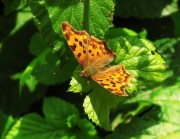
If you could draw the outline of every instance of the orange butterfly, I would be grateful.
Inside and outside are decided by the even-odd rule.
[[[76,58],[81,65],[84,69],[85,70],[81,71],[81,75],[84,77],[91,78],[106,89],[113,93],[114,94],[122,96],[127,96],[127,95],[124,90],[129,84],[130,76],[127,72],[123,65],[118,65],[110,67],[107,67],[108,64],[114,60],[116,56],[112,51],[108,49],[105,42],[99,40],[93,36],[91,36],[85,31],[78,31],[73,28],[68,22],[63,22],[62,25],[63,34],[64,34],[70,47]]]

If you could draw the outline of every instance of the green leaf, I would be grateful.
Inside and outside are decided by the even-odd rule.
[[[30,91],[33,92],[35,89],[38,83],[38,82],[49,85],[60,83],[66,81],[72,74],[73,68],[71,67],[76,65],[75,61],[71,58],[66,58],[62,59],[62,61],[54,54],[52,53],[50,48],[44,43],[42,37],[38,33],[34,34],[31,40],[29,48],[31,53],[37,56],[31,62],[26,68],[23,72],[21,77],[20,80],[20,91],[24,85],[27,85]]]
[[[42,1],[36,0],[30,0],[30,5],[32,12],[34,16],[34,20],[43,37],[50,45],[54,46],[54,51],[58,51],[64,45],[62,45],[64,38],[64,37],[61,30],[61,24],[63,21],[67,21],[71,23],[73,27],[77,30],[82,30],[82,22],[86,22],[87,21],[83,21],[83,12],[84,8],[83,1],[73,1],[69,0],[63,1],[54,0],[49,2],[50,1],[40,0]],[[113,10],[114,5],[112,1],[113,0],[107,0],[101,1],[91,0],[90,3],[90,23],[89,21],[90,29],[90,33],[102,37],[108,29],[111,23],[112,19],[112,18]]]
[[[17,12],[16,14],[12,14],[12,16],[8,16],[0,17],[1,36],[0,38],[3,38],[3,42],[2,42],[0,59],[1,59],[0,63],[1,71],[2,72],[10,74],[10,76],[16,72],[22,70],[27,62],[29,62],[29,61],[31,57],[29,53],[28,54],[28,49],[27,49],[29,44],[27,43],[29,42],[31,37],[35,30],[34,27],[33,23],[31,22],[32,18],[32,15],[27,7],[21,11]],[[25,35],[23,34],[26,34],[26,37],[24,37]],[[24,38],[20,40],[19,41],[20,38]]]
[[[127,28],[111,28],[106,32],[105,37],[105,38],[109,39],[113,39],[118,37],[121,36],[139,36],[137,35],[139,34],[134,31]]]
[[[155,47],[148,41],[144,39],[140,39],[140,40],[135,37],[128,37],[126,38],[122,37],[118,37],[120,38],[113,39],[108,41],[108,46],[109,46],[116,52],[117,56],[115,63],[124,65],[128,71],[132,76],[130,87],[125,90],[129,93],[131,93],[135,90],[139,89],[139,86],[143,86],[144,85],[149,84],[149,82],[153,83],[159,82],[163,80],[162,71],[163,73],[164,68],[163,64],[164,62],[160,55],[155,52]],[[111,92],[109,92],[100,86],[91,81],[88,83],[86,80],[79,76],[79,73],[75,72],[74,73],[73,79],[71,82],[71,86],[69,90],[71,91],[78,92],[86,92],[90,91],[90,88],[93,88],[93,90],[89,96],[87,96],[85,100],[83,106],[84,104],[85,111],[88,115],[89,118],[98,125],[102,127],[107,130],[110,130],[111,128],[109,125],[109,121],[108,117],[109,117],[110,110],[116,106],[121,98],[111,94],[107,94]],[[108,95],[113,96],[113,97],[109,99]],[[111,100],[111,103],[106,100]],[[93,103],[96,102],[95,104]]]
[[[106,0],[100,1],[94,0],[90,0],[90,23],[89,21],[90,28],[89,33],[93,35],[98,36],[100,38],[105,38],[103,37],[106,32],[110,26],[113,26],[111,25],[114,9],[114,5],[113,0]],[[85,8],[84,10],[86,10]],[[102,20],[99,20],[100,19]]]
[[[27,4],[27,0],[2,0],[3,4],[4,2],[5,8],[5,15],[8,15],[9,13],[23,9]]]
[[[20,81],[20,90],[26,83],[28,86],[31,85],[27,83],[34,83],[33,88],[33,90],[32,90],[29,88],[32,92],[36,87],[37,83],[40,82],[44,84],[56,84],[56,83],[65,81],[69,76],[68,75],[70,74],[66,68],[67,68],[66,64],[62,69],[63,70],[67,70],[67,73],[62,75],[63,74],[57,74],[62,70],[58,70],[60,69],[60,64],[61,64],[58,58],[53,54],[52,54],[50,49],[46,48],[43,53],[40,54],[40,55],[33,59],[33,60],[26,68],[22,74]],[[33,79],[33,82],[27,82],[32,79]],[[65,78],[62,78],[63,77]]]
[[[21,32],[22,34],[20,34],[20,30],[21,30],[23,27],[24,31],[28,31],[27,30],[26,26],[28,25],[29,26],[28,30],[29,29],[31,28],[31,32],[34,31],[30,25],[28,24],[32,19],[32,12],[31,14],[30,9],[29,7],[25,7],[27,8],[23,8],[20,12],[19,10],[15,15],[15,13],[10,16],[0,17],[0,21],[1,29],[4,34],[8,34],[9,36],[12,35],[11,37],[16,34],[16,36],[18,32],[20,35],[22,35],[23,34],[24,36],[23,32]],[[30,31],[29,33],[26,39],[27,39],[29,35],[31,35]]]
[[[0,111],[0,138],[4,138],[8,131],[10,129],[14,122],[14,118],[13,120],[12,116],[7,116]]]
[[[162,39],[156,40],[154,43],[155,47],[156,45],[157,50],[162,56],[166,62],[165,64],[168,66],[172,61],[173,60],[172,58],[175,52],[174,47],[171,47],[175,45],[176,45],[177,41],[176,39],[164,38]]]
[[[164,62],[160,55],[155,52],[155,47],[148,41],[144,39],[140,39],[140,40],[135,37],[128,37],[126,38],[122,37],[118,37],[120,38],[113,39],[108,41],[108,46],[109,46],[116,52],[117,56],[115,63],[124,65],[125,67],[132,76],[132,80],[131,89],[130,88],[131,92],[135,89],[136,89],[138,84],[142,85],[142,80],[144,84],[148,84],[149,82],[153,83],[154,82],[159,82],[163,81],[164,77],[163,79],[162,73],[164,70],[163,62],[164,64]],[[81,86],[81,90],[77,90],[80,92],[84,89],[82,89],[83,83],[83,81],[77,72],[75,72],[74,77],[73,79],[77,79],[77,75],[80,79],[79,79]],[[71,89],[73,92],[72,88],[77,88],[77,84],[78,80],[76,80],[76,84],[72,84]],[[72,87],[74,85],[76,86]]]
[[[70,92],[78,93],[82,92],[86,92],[90,91],[91,87],[89,84],[90,80],[86,79],[88,80],[86,80],[81,77],[80,76],[80,72],[82,71],[82,67],[81,66],[77,66],[76,70],[75,68],[73,75],[74,73],[74,75],[71,80],[70,82],[70,86],[68,90]]]
[[[77,118],[79,115],[79,113],[76,107],[75,106],[64,101],[56,98],[47,98],[44,100],[43,107],[43,113],[45,114],[45,118],[52,123],[59,125],[63,125],[66,121],[67,120],[66,118],[70,115],[75,115]]]
[[[48,46],[46,43],[44,43],[43,39],[40,33],[36,33],[32,36],[31,41],[29,45],[29,49],[30,53],[36,56],[37,56],[43,52]]]
[[[147,35],[147,31],[145,30],[144,30],[141,32],[139,34],[132,30],[127,28],[108,28],[110,29],[106,32],[105,37],[106,38],[109,40],[110,39],[118,38],[120,36],[126,37],[127,35],[127,37],[130,36],[139,37],[137,38],[145,39]]]
[[[163,122],[162,120],[160,123],[160,121],[148,118],[149,119],[143,118],[144,119],[138,118],[134,118],[134,120],[130,123],[125,125],[121,125],[112,135],[108,135],[105,139],[117,139],[121,138],[126,139],[133,138],[140,138],[153,139],[151,138],[164,139],[170,137],[171,137],[174,139],[176,137],[177,139],[177,136],[175,135],[179,134],[179,126],[175,124],[170,123],[166,121]],[[156,112],[157,116],[158,114],[160,115],[161,113]]]
[[[96,134],[96,131],[91,123],[85,120],[80,118],[77,109],[74,105],[68,103],[60,99],[54,98],[46,98],[44,101],[43,111],[45,115],[45,118],[43,118],[37,114],[29,114],[19,119],[11,129],[8,133],[5,139],[12,139],[10,138],[23,139],[21,138],[28,139],[36,138],[41,139],[50,139],[61,138],[65,139],[70,138],[76,138],[80,139],[87,138],[98,138]]]
[[[55,46],[56,50],[56,51],[63,47],[62,43],[63,43],[62,37],[63,37],[61,29],[61,24],[63,21],[67,21],[72,22],[75,27],[80,26],[81,21],[82,23],[83,11],[83,3],[78,1],[70,1],[72,0],[64,1],[54,0],[50,1],[42,0],[31,0],[29,4],[32,12],[34,16],[34,20],[43,37],[46,41],[46,42],[52,46]]]
[[[106,130],[112,130],[109,119],[110,111],[111,110],[115,108],[116,108],[117,104],[122,101],[124,100],[124,98],[115,96],[116,95],[111,94],[106,90],[103,88],[98,87],[97,83],[96,86],[95,84],[96,88],[92,91],[90,95],[87,95],[84,101],[83,105],[85,113],[88,114],[89,119],[93,120],[92,121]]]
[[[170,1],[158,0],[160,1],[152,0],[150,1],[146,0],[140,1],[142,0],[131,0],[125,1],[127,0],[122,0],[120,1],[116,0],[115,15],[117,16],[126,17],[130,17],[132,16],[141,18],[145,18],[162,17],[167,16],[173,13],[178,11],[178,0],[168,0]]]
[[[152,106],[145,109],[141,109],[137,114],[136,112],[136,117],[133,118],[126,123],[122,124],[122,122],[118,127],[114,133],[106,137],[106,139],[113,138],[145,138],[156,138],[165,139],[169,137],[174,138],[178,138],[180,137],[179,132],[180,134],[180,118],[179,120],[180,112],[180,107],[179,109],[180,101],[180,80],[173,84],[174,85],[169,86],[165,84],[160,87],[150,91],[144,92],[128,101],[126,101],[126,105],[128,104],[135,105],[136,102],[139,105],[144,104],[150,103],[148,104]],[[128,112],[129,114],[129,109],[125,108],[127,114]],[[124,108],[125,105],[118,105],[123,108]],[[119,112],[122,113],[122,110]],[[125,112],[123,112],[126,116]]]
[[[179,12],[177,12],[173,14],[172,17],[174,24],[175,27],[174,28],[175,35],[176,37],[180,37],[180,25],[179,27],[180,21],[180,17]]]
[[[157,48],[158,52],[161,54],[164,59],[165,59],[166,63],[167,72],[173,71],[171,72],[173,72],[175,76],[180,74],[180,69],[179,71],[180,67],[179,54],[180,46],[179,48],[180,44],[180,38],[171,39],[169,38],[165,38],[157,40],[154,43],[154,44]],[[165,75],[167,76],[168,75],[169,77],[169,74]]]

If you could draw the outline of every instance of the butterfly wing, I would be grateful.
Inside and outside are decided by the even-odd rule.
[[[68,44],[70,47],[73,53],[78,61],[81,65],[81,66],[85,67],[87,62],[87,46],[90,38],[89,34],[85,31],[76,31],[68,22],[64,22],[63,21],[62,26],[63,33],[67,40]]]
[[[63,34],[64,34],[71,49],[78,61],[84,68],[84,69],[88,69],[92,67],[96,67],[98,69],[102,68],[109,63],[114,60],[115,56],[115,54],[110,50],[108,48],[104,42],[100,40],[99,40],[93,36],[91,36],[85,31],[78,31],[73,28],[68,22],[63,22],[62,25]]]
[[[92,35],[89,42],[88,51],[88,66],[91,67],[96,67],[98,69],[104,68],[107,65],[112,61],[113,61],[116,56],[111,50],[109,50],[105,42],[102,41],[98,39],[93,36]]]
[[[99,72],[92,76],[92,79],[95,80],[95,81],[106,89],[113,93],[114,94],[122,96],[127,96],[127,94],[126,94],[124,89],[129,85],[129,81],[131,76],[127,73],[126,69],[121,65],[116,65],[118,66],[113,66],[103,71]]]

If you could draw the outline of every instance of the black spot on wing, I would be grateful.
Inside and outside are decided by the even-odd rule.
[[[81,41],[80,40],[79,45],[82,47],[83,46]]]
[[[77,57],[79,58],[81,55],[81,53],[78,53]]]
[[[73,45],[70,45],[71,50],[74,51],[75,51],[77,46],[76,46],[75,42]]]
[[[76,38],[75,37],[75,41],[78,42],[78,39]]]
[[[84,55],[86,52],[86,50],[83,50]]]

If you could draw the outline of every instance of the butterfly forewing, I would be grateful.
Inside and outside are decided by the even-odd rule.
[[[81,66],[85,67],[87,62],[87,44],[89,41],[90,37],[86,31],[76,31],[68,22],[64,22],[63,21],[62,26],[63,33],[67,40],[68,44],[70,47],[73,53],[78,61],[81,65]]]
[[[106,43],[100,40],[99,40],[93,36],[91,36],[91,37],[88,48],[88,64],[90,67],[94,66],[100,69],[103,67],[104,67],[110,63],[110,62],[114,60],[115,56],[115,55],[111,50],[110,51],[106,45]]]

